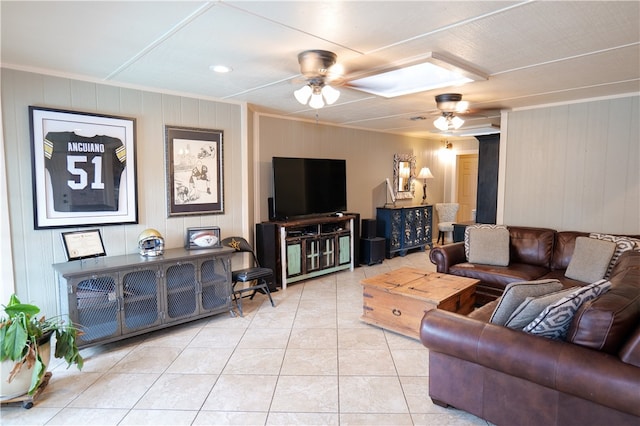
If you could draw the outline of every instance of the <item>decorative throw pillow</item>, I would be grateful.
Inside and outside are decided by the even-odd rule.
[[[500,266],[508,266],[509,262],[509,231],[505,228],[476,228],[469,231],[469,262],[473,263]]]
[[[608,279],[610,276],[613,269],[619,258],[623,252],[635,249],[636,243],[630,239],[625,237],[598,233],[591,233],[589,237],[601,240],[613,242],[616,244],[615,250],[605,273],[604,278]]]
[[[499,325],[504,325],[516,308],[529,297],[535,297],[558,291],[562,289],[562,285],[557,279],[548,279],[544,280],[516,282],[508,284],[499,300],[497,305],[490,318],[490,322]]]
[[[475,225],[471,225],[465,228],[464,240],[465,254],[466,260],[469,261],[469,232],[473,229],[479,229],[477,228],[486,229],[508,229],[504,225],[482,224],[477,224]]]
[[[606,280],[600,280],[586,286],[581,287],[554,303],[548,306],[532,321],[523,329],[523,331],[557,340],[564,340],[566,336],[574,315],[582,304],[599,296],[609,290],[611,283]]]
[[[517,329],[521,330],[537,317],[546,307],[556,302],[576,290],[576,286],[571,288],[562,290],[536,297],[528,297],[517,307],[506,321],[504,325],[509,328]]]
[[[616,246],[613,242],[586,237],[576,237],[574,252],[565,273],[566,277],[579,281],[592,283],[603,278],[605,275]]]

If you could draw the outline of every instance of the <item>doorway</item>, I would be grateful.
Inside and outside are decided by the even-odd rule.
[[[456,175],[457,186],[456,199],[460,206],[458,212],[457,221],[461,222],[465,222],[474,220],[474,215],[473,213],[476,209],[478,174],[478,154],[466,154],[457,156],[456,164],[457,176]]]

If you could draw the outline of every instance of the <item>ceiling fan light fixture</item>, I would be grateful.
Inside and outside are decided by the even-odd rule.
[[[319,109],[323,107],[325,104],[321,93],[313,93],[309,102],[309,106],[315,109]]]
[[[334,88],[328,85],[324,85],[324,86],[321,91],[323,96],[326,101],[327,105],[331,105],[337,101],[340,95],[340,92]]]
[[[448,130],[448,124],[447,120],[444,116],[440,116],[433,123],[436,128],[442,131],[444,131]]]
[[[300,104],[305,105],[306,105],[313,92],[312,88],[308,85],[306,85],[293,92],[296,99]]]
[[[318,109],[336,102],[340,96],[340,92],[336,89],[328,85],[325,80],[330,72],[330,70],[335,64],[338,56],[333,52],[322,50],[307,50],[298,54],[298,60],[300,67],[301,73],[307,80],[307,84],[303,87],[294,91],[294,95],[300,104],[307,105],[313,108]]]
[[[442,131],[455,130],[460,128],[464,124],[464,120],[459,117],[453,115],[453,113],[447,112],[442,112],[444,113],[433,122],[433,123],[436,128]]]
[[[452,116],[451,121],[452,128],[457,130],[458,129],[464,124],[464,120],[457,116]]]

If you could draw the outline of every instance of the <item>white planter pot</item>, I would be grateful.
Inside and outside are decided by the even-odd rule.
[[[8,377],[16,362],[9,360],[5,360],[0,363],[1,370],[0,379],[0,400],[7,400],[15,398],[19,396],[27,394],[31,383],[32,368],[28,369],[23,367],[10,383],[8,383]],[[45,372],[50,360],[51,347],[50,340],[48,342],[39,346],[40,356],[45,366]]]

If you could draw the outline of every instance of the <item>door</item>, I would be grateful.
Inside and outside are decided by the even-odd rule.
[[[457,221],[462,222],[470,221],[473,219],[472,214],[472,210],[476,209],[477,186],[478,172],[478,154],[462,155],[457,157],[457,201],[460,205],[457,216]]]

